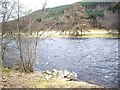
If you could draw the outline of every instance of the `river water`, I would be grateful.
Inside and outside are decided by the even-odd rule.
[[[118,59],[119,61],[118,54],[118,45],[119,39],[107,38],[83,38],[85,39],[79,38],[53,38],[51,39],[47,39],[39,40],[38,47],[37,64],[35,67],[36,70],[43,70],[62,69],[67,69],[68,71],[72,71],[76,72],[80,81],[83,81],[91,83],[95,83],[95,84],[104,86],[109,87],[117,87],[118,85]]]

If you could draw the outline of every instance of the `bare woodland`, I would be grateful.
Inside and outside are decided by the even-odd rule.
[[[2,52],[2,60],[4,60],[5,54],[7,53],[5,53],[8,48],[8,44],[12,41],[15,41],[17,46],[17,48],[19,51],[19,67],[21,71],[28,72],[33,72],[33,66],[35,65],[37,56],[37,48],[38,34],[40,30],[39,29],[36,31],[37,35],[35,39],[34,37],[34,45],[32,44],[33,42],[32,37],[31,39],[32,35],[32,26],[35,21],[36,23],[36,18],[29,18],[26,23],[23,18],[21,22],[20,19],[20,18],[23,13],[27,13],[22,10],[23,9],[20,4],[19,1],[19,0],[17,2],[15,1],[11,2],[3,0],[3,1],[0,2],[0,3],[2,10],[1,14],[2,20],[2,35],[1,39],[2,47],[1,54]],[[10,26],[9,28],[9,24],[12,24],[8,21],[11,19],[15,19],[14,26],[12,23],[13,27],[10,29],[16,29],[15,32],[16,33],[18,34],[14,34],[11,30],[11,32],[9,32]],[[24,36],[23,38],[22,34],[22,30],[24,30],[27,29],[27,31],[24,35]],[[42,9],[43,11],[45,7],[47,2],[45,2],[44,6],[43,4],[43,9]],[[24,56],[26,52],[27,54],[27,61]],[[43,34],[39,34],[39,38],[41,35]],[[25,38],[24,37],[25,37],[29,37],[25,39]],[[27,12],[28,15],[29,12]],[[5,32],[6,31],[8,32]]]

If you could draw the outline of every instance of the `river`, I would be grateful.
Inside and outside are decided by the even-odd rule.
[[[39,40],[38,45],[37,66],[36,64],[35,69],[40,71],[44,70],[61,69],[66,69],[69,71],[73,71],[77,73],[78,77],[79,80],[104,86],[109,87],[117,87],[118,85],[118,59],[119,61],[118,54],[118,45],[119,39],[109,38],[78,38],[50,38],[52,39],[47,39]]]

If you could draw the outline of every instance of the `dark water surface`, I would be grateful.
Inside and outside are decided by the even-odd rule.
[[[38,44],[38,56],[37,58],[38,62],[35,68],[38,70],[43,70],[62,69],[67,69],[68,71],[72,71],[76,72],[80,81],[85,81],[90,83],[94,83],[96,84],[105,86],[110,87],[117,87],[118,85],[118,59],[119,61],[118,54],[118,43],[119,39],[100,38],[77,39],[73,38],[75,39],[53,38],[55,39],[48,39],[40,40]]]
[[[86,81],[92,83],[97,83],[97,84],[106,86],[110,87],[114,87],[118,85],[118,39],[105,39],[99,38],[81,39],[60,39],[56,38],[58,39],[45,39],[40,42],[39,43],[38,59],[39,63],[36,68],[39,70],[45,70],[59,69],[65,68],[68,70],[76,72],[78,74],[78,78],[81,80]]]

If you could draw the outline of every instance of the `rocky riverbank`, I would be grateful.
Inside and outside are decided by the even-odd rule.
[[[47,70],[43,72],[43,74],[46,80],[47,79],[48,80],[52,78],[57,78],[66,79],[68,81],[78,81],[77,77],[77,73],[73,72],[70,72],[65,69],[57,70],[58,69],[54,69],[51,71]]]
[[[69,78],[69,80],[64,77],[64,78],[62,77],[65,76],[66,73],[67,76],[66,77],[71,75],[72,76],[76,76],[75,73],[70,73],[67,71],[63,70],[65,71],[64,74],[62,72],[62,71],[56,71],[57,73],[56,74],[59,74],[60,76],[60,73],[61,72],[61,74],[63,74],[63,75],[64,76],[58,77],[54,77],[53,79],[53,77],[49,79],[46,79],[45,75],[48,73],[48,70],[47,73],[45,71],[44,74],[40,72],[36,71],[33,73],[27,74],[29,73],[21,73],[18,71],[6,69],[4,69],[2,75],[2,82],[0,86],[1,86],[0,88],[101,88],[101,86],[91,84],[84,82],[72,81],[71,82]],[[53,71],[52,74],[55,74],[55,70],[54,69],[54,73]],[[50,71],[49,73],[51,73]]]

